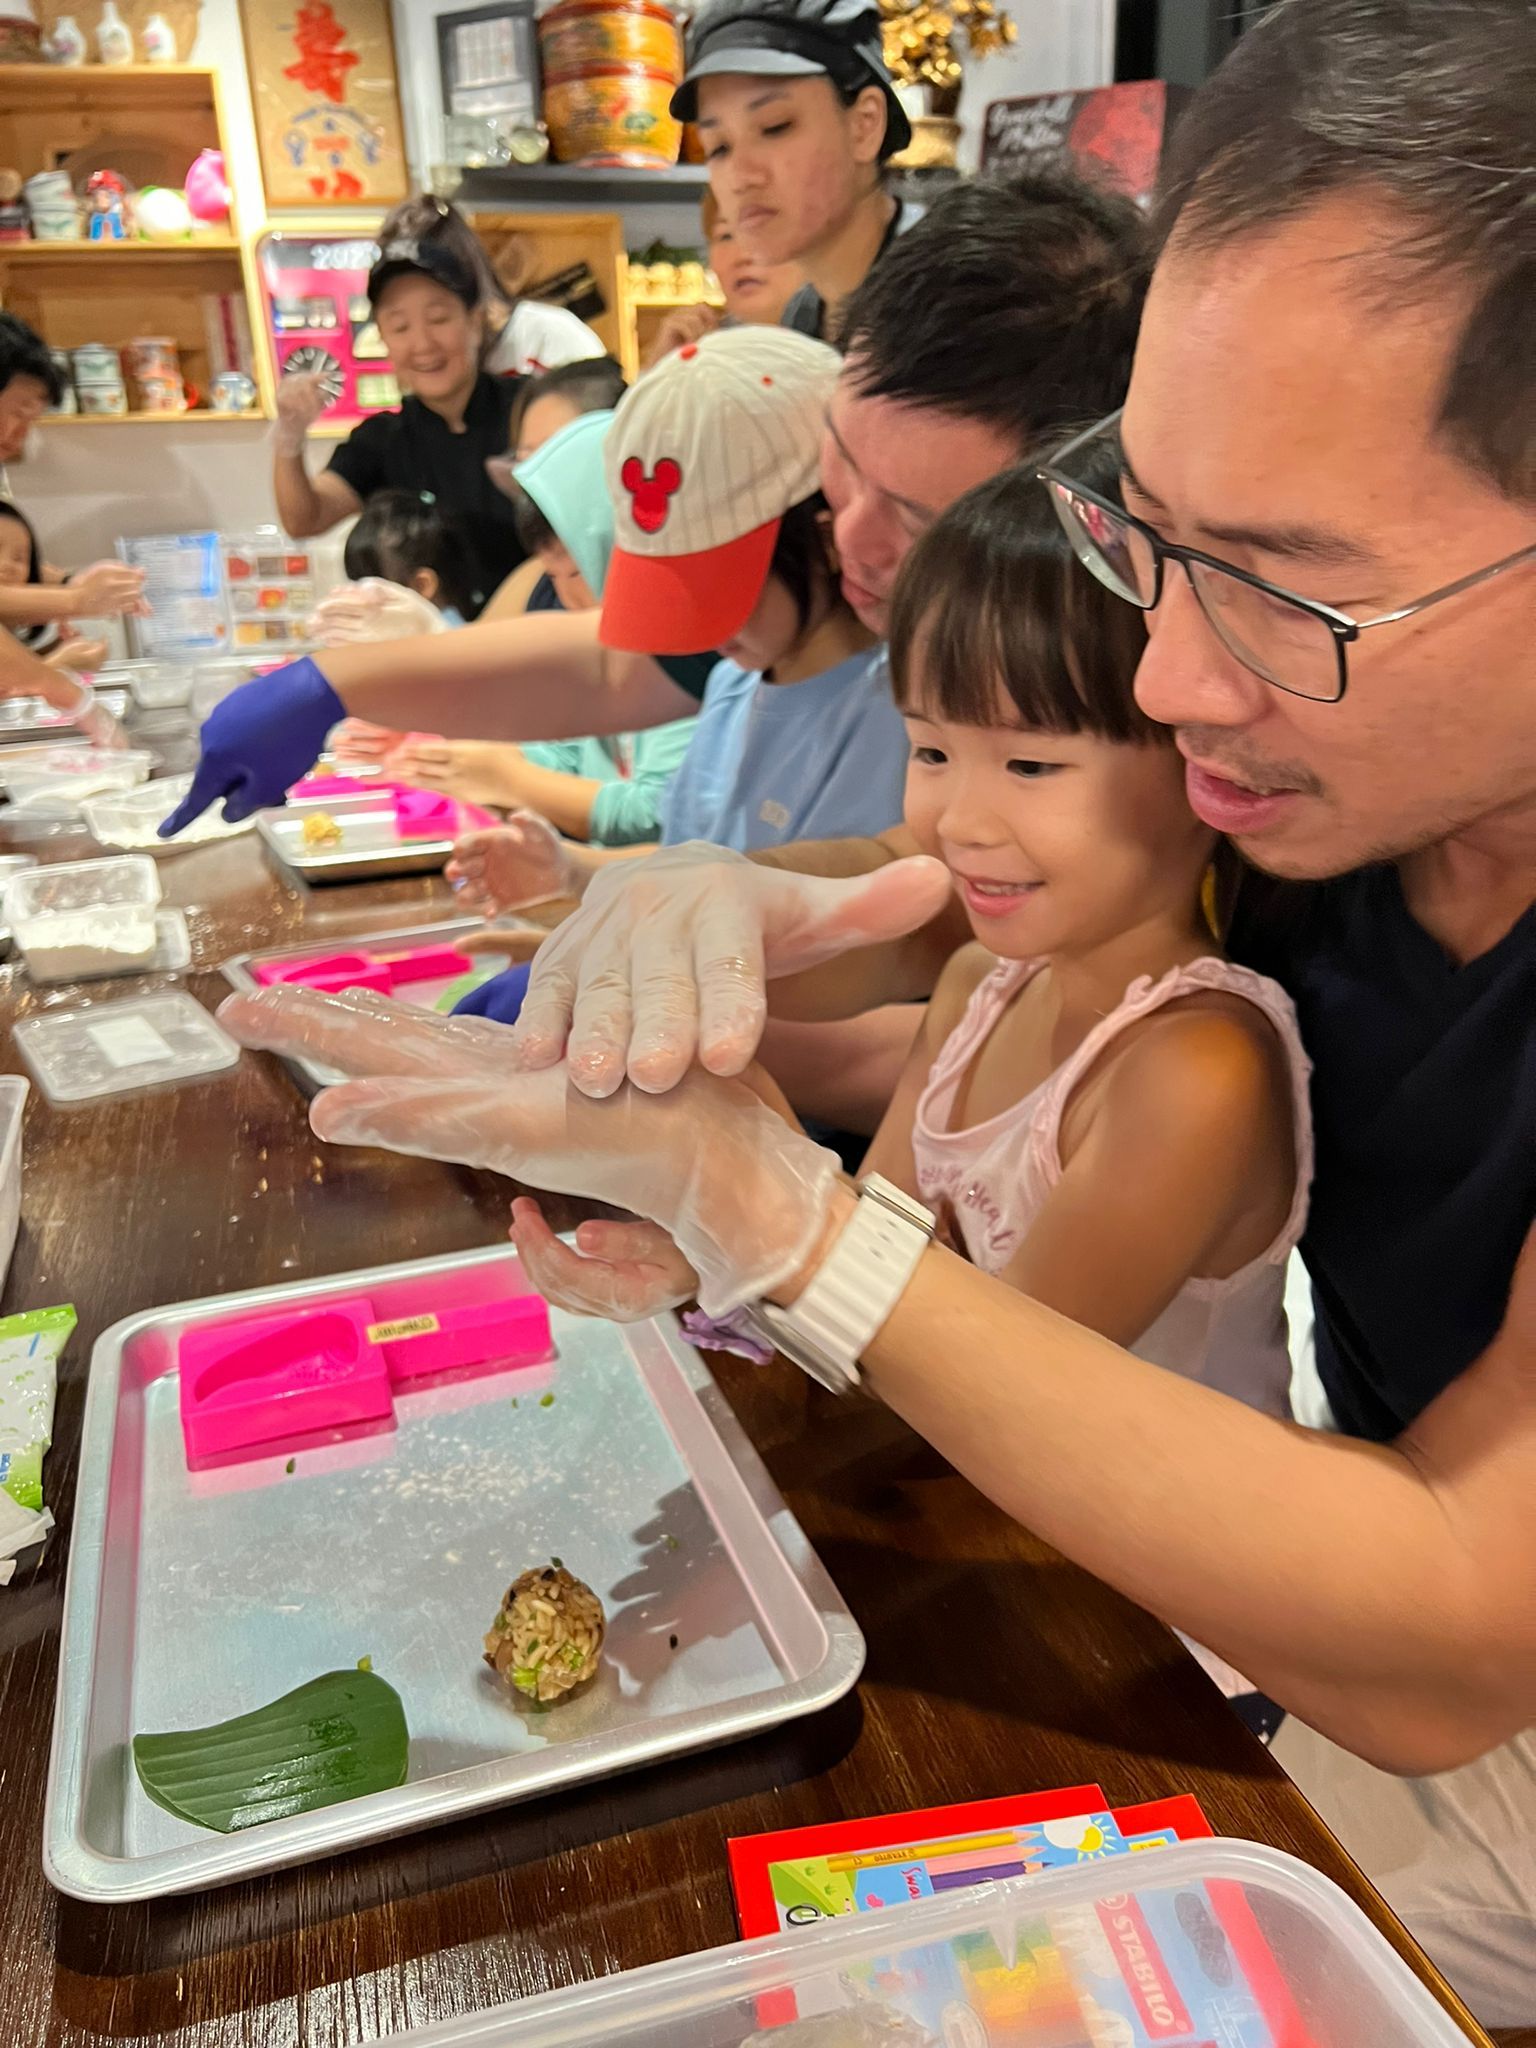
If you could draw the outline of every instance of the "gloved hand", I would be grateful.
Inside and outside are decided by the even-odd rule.
[[[70,669],[62,668],[50,672],[40,692],[55,707],[68,713],[79,730],[95,747],[118,750],[126,748],[127,738],[122,726],[79,675]]]
[[[144,594],[145,571],[111,559],[97,562],[69,577],[66,585],[72,596],[78,598],[78,616],[90,619],[127,615],[143,617],[150,614],[151,607]]]
[[[505,1026],[515,1023],[525,999],[529,976],[529,966],[524,962],[495,975],[472,990],[454,1005],[451,1014],[455,1016],[487,1018]]]
[[[935,916],[949,899],[952,880],[940,861],[913,857],[851,880],[814,878],[764,867],[720,846],[692,843],[599,869],[587,886],[581,906],[541,948],[513,1041],[518,1066],[535,1070],[564,1059],[576,1086],[593,1097],[609,1094],[627,1077],[644,1090],[661,1093],[677,1084],[696,1056],[712,1074],[739,1074],[754,1057],[767,1018],[765,982],[819,965],[846,950],[906,935]]]
[[[582,1223],[576,1230],[574,1251],[551,1230],[536,1200],[524,1197],[513,1200],[511,1235],[526,1276],[540,1295],[570,1312],[621,1322],[641,1321],[694,1298],[699,1284],[697,1274],[665,1230],[655,1223],[594,1220]]]
[[[290,986],[227,999],[218,1013],[221,1023],[244,1044],[298,1057],[359,1077],[322,1091],[311,1105],[311,1126],[319,1137],[489,1168],[546,1190],[601,1199],[662,1225],[697,1275],[699,1302],[712,1317],[759,1298],[799,1275],[822,1247],[838,1174],[838,1161],[764,1105],[746,1085],[693,1071],[664,1099],[627,1087],[598,1103],[573,1090],[560,1069],[524,1074],[508,1072],[505,1028],[476,1018],[445,1018],[357,990],[333,997]]]
[[[321,601],[306,623],[310,638],[323,647],[414,637],[450,630],[437,607],[414,591],[384,579],[371,577],[338,586]]]
[[[223,818],[237,823],[263,807],[283,804],[288,789],[308,773],[323,750],[327,734],[345,715],[345,707],[314,661],[306,656],[242,685],[218,702],[201,728],[201,757],[186,798],[158,828],[160,838],[171,838],[217,800],[224,798]]]
[[[545,819],[531,811],[513,812],[504,825],[466,834],[457,841],[445,876],[463,908],[487,916],[580,893],[581,883],[569,846]]]
[[[274,447],[280,455],[291,457],[302,455],[309,427],[317,421],[327,406],[324,374],[318,371],[299,372],[279,377],[276,394],[276,417],[272,435]]]

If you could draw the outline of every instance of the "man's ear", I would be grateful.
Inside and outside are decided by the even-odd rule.
[[[889,109],[885,93],[877,86],[869,86],[860,91],[857,98],[846,109],[855,160],[862,164],[877,164],[880,160],[888,123]]]

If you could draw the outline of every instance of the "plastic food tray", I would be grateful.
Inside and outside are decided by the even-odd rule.
[[[0,698],[0,739],[7,743],[37,740],[58,742],[80,732],[70,717],[40,697]],[[131,697],[126,689],[108,687],[94,692],[95,701],[113,717],[120,720],[127,714]]]
[[[385,2048],[780,2048],[1029,2048],[1030,2043],[1254,2048],[1466,2048],[1466,2036],[1341,1890],[1297,1859],[1253,1843],[1217,1839],[1152,1850],[1119,1859],[979,1886],[600,1979],[391,2038]],[[1193,1987],[1213,1999],[1221,2022],[1196,2033],[1189,1986],[1170,1997],[1168,1955],[1149,1928],[1191,1928],[1203,1954]],[[1257,1979],[1259,2012],[1238,1987]]]
[[[241,1049],[189,995],[175,989],[36,1015],[15,1024],[16,1047],[51,1103],[71,1105],[127,1091],[206,1077],[236,1065]]]
[[[45,1868],[55,1886],[84,1900],[129,1901],[227,1883],[744,1736],[829,1705],[855,1683],[864,1640],[697,1354],[679,1340],[671,1317],[624,1327],[553,1311],[554,1361],[397,1393],[395,1429],[285,1456],[282,1450],[218,1471],[188,1473],[179,1410],[178,1339],[215,1319],[366,1293],[381,1318],[409,1317],[427,1279],[447,1277],[465,1302],[525,1290],[514,1255],[503,1247],[177,1305],[133,1317],[103,1334],[93,1352],[72,1537],[45,1834]],[[227,1836],[198,1829],[153,1805],[138,1787],[126,1750],[134,1732],[205,1725],[364,1657],[401,1692],[411,1736],[410,1776],[401,1787]],[[595,1588],[609,1612],[604,1664],[590,1688],[544,1713],[534,1712],[482,1664],[481,1641],[514,1574],[555,1554]]]
[[[283,867],[314,885],[441,871],[451,856],[455,835],[417,839],[400,837],[391,793],[385,791],[313,802],[300,802],[256,814],[257,831]],[[344,835],[339,845],[311,848],[304,844],[303,831],[306,819],[317,814],[332,817]]]
[[[88,830],[98,843],[162,858],[193,846],[229,840],[251,829],[252,819],[226,825],[216,804],[205,811],[173,839],[160,839],[156,828],[182,800],[192,784],[191,774],[144,782],[137,787],[88,799],[81,807]]]
[[[353,940],[329,940],[235,956],[225,961],[221,970],[230,987],[240,993],[256,993],[262,986],[255,971],[265,965],[296,962],[336,952],[342,947],[374,953],[403,951],[418,946],[440,946],[487,930],[486,922],[477,918],[462,918],[443,922],[364,934]],[[284,1061],[303,1088],[312,1092],[346,1078],[338,1071],[295,1057]],[[412,984],[401,997],[418,1007],[434,1009],[452,985],[444,981]],[[500,965],[492,955],[487,964],[490,972],[500,972]]]

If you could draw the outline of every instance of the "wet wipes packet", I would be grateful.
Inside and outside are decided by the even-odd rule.
[[[19,1507],[39,1513],[43,1508],[42,1461],[51,1441],[58,1360],[78,1320],[73,1305],[63,1305],[0,1318],[0,1489]]]

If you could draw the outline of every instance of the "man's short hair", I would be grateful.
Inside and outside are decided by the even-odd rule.
[[[45,342],[34,330],[12,313],[0,311],[0,392],[18,376],[29,376],[44,386],[49,406],[57,406],[63,397],[65,381]]]
[[[1401,220],[1401,233],[1375,242],[1359,266],[1364,289],[1384,288],[1388,305],[1465,282],[1474,300],[1447,377],[1439,424],[1459,456],[1512,498],[1536,498],[1536,98],[1536,19],[1528,0],[1286,0],[1248,34],[1192,101],[1171,138],[1155,218],[1160,235],[1180,248],[1211,249],[1282,222],[1344,190],[1379,193]]]
[[[1135,205],[1063,171],[1046,170],[964,183],[943,192],[923,218],[893,243],[852,298],[840,335],[858,394],[932,409],[995,427],[1024,448],[1042,435],[1097,418],[1122,404],[1150,269],[1150,235]]]

